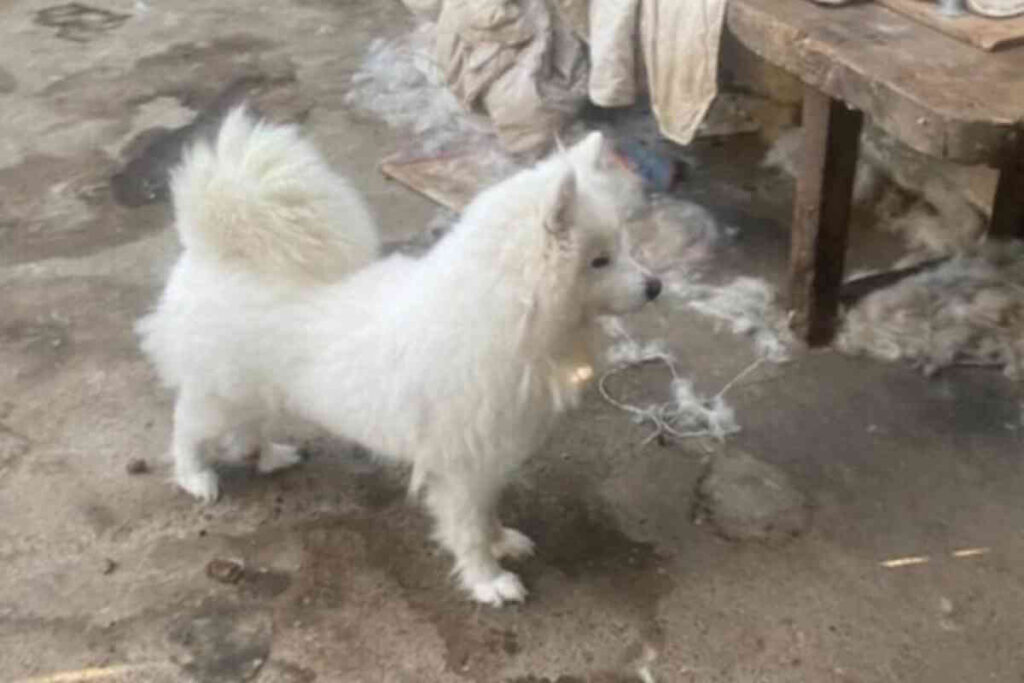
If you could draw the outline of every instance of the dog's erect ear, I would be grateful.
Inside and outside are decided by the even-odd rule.
[[[594,131],[589,134],[572,148],[571,154],[576,161],[582,165],[594,168],[600,168],[608,157],[608,143],[604,135],[598,131]]]
[[[576,174],[571,165],[566,164],[559,171],[557,178],[553,184],[550,197],[544,209],[544,226],[547,231],[556,235],[566,233],[573,222],[573,207],[576,201],[577,187]]]

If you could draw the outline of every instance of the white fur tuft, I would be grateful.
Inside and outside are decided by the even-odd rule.
[[[296,126],[266,124],[255,120],[242,106],[228,113],[213,146],[205,141],[195,144],[171,178],[177,229],[186,248],[198,256],[290,279],[332,281],[376,259],[379,243],[377,228],[362,200],[344,179],[332,171],[312,144],[302,139]]]

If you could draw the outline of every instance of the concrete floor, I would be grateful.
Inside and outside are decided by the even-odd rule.
[[[707,444],[640,445],[648,431],[594,396],[564,424],[507,494],[505,516],[538,541],[538,556],[518,566],[532,593],[527,604],[497,611],[466,603],[450,584],[448,560],[426,542],[427,520],[404,496],[401,474],[377,467],[357,450],[320,439],[305,466],[268,478],[229,472],[223,502],[203,509],[169,484],[165,459],[172,403],[137,350],[131,323],[152,304],[177,249],[160,180],[187,124],[206,125],[205,113],[246,91],[273,117],[303,120],[333,162],[349,171],[394,240],[414,237],[436,212],[434,206],[378,176],[374,162],[400,144],[401,136],[345,106],[346,85],[372,37],[404,31],[410,18],[386,0],[208,1],[96,2],[113,13],[55,10],[42,0],[10,0],[0,13],[0,681],[258,681],[262,683],[464,681],[534,683],[657,681],[744,682],[1024,682],[1024,480],[1019,393],[995,372],[962,369],[928,380],[911,370],[819,352],[767,370],[730,394],[744,430],[719,449],[745,451],[784,470],[813,503],[808,531],[784,543],[733,542],[693,522],[694,487],[703,470]],[[784,270],[787,187],[760,183],[736,155],[757,153],[748,145],[736,151],[708,147],[688,191],[740,231],[717,265],[721,272],[750,272],[777,281]],[[700,386],[713,391],[751,362],[750,344],[663,304],[637,323],[646,335],[666,335]],[[207,563],[216,558],[243,560],[245,569],[233,584],[208,578]],[[664,378],[643,370],[629,377],[633,391],[654,397]],[[903,556],[927,557],[927,563],[888,569],[880,562]],[[150,463],[150,473],[130,475],[125,468],[138,457]],[[956,557],[953,552],[981,547],[985,554]]]

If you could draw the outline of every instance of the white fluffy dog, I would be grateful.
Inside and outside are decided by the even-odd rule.
[[[526,592],[517,576],[501,568],[499,558],[531,553],[533,542],[496,519],[496,499],[510,472],[543,441],[558,414],[578,401],[581,369],[591,365],[590,324],[595,316],[633,312],[658,295],[662,284],[630,258],[621,226],[624,213],[639,187],[605,152],[602,136],[595,132],[572,148],[481,193],[448,235],[420,260],[396,255],[378,261],[378,230],[357,194],[292,127],[257,123],[241,108],[228,115],[214,144],[198,143],[172,177],[176,225],[185,248],[155,312],[138,324],[143,346],[165,383],[177,390],[172,448],[177,484],[196,497],[209,502],[218,497],[218,481],[205,452],[221,438],[231,437],[235,455],[260,449],[259,469],[267,471],[298,462],[296,448],[268,442],[265,423],[276,415],[294,415],[412,466],[411,491],[422,494],[436,521],[436,539],[454,555],[456,574],[473,599],[495,605],[523,599]]]

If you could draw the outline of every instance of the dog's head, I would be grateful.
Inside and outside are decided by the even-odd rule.
[[[574,267],[574,286],[585,314],[589,316],[630,313],[659,296],[663,283],[632,258],[625,224],[642,200],[638,178],[624,167],[614,156],[602,134],[594,131],[553,162],[547,200],[543,205],[544,223],[553,247],[566,257],[567,267]]]

